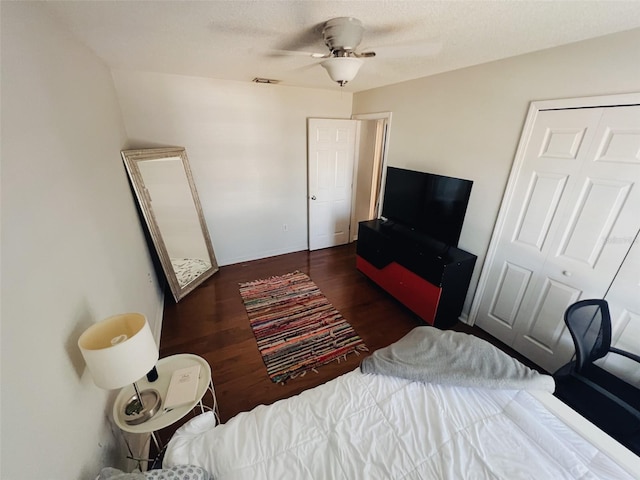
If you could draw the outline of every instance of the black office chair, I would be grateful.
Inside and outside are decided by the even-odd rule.
[[[554,373],[556,384],[556,396],[636,453],[640,452],[640,390],[593,363],[609,353],[622,355],[640,364],[640,356],[615,348],[611,346],[611,320],[607,301],[599,299],[589,299],[576,302],[569,306],[565,313],[565,322],[573,339],[576,352],[575,359]]]

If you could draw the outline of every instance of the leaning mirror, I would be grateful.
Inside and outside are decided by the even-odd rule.
[[[170,148],[146,149],[121,151],[122,157],[152,242],[165,275],[176,302],[189,293],[218,270],[218,267],[187,157],[185,148]]]

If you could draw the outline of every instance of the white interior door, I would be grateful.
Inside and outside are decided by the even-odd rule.
[[[573,343],[564,325],[563,314],[568,305],[582,298],[602,298],[611,284],[630,246],[611,239],[635,237],[640,225],[640,106],[540,111],[523,145],[523,159],[517,177],[501,230],[497,232],[495,254],[487,266],[487,275],[476,319],[478,325],[549,371],[553,371],[568,361],[573,353]]]
[[[348,243],[351,219],[353,174],[355,158],[355,142],[357,121],[353,120],[325,119],[308,119],[308,201],[309,223],[309,251]]]

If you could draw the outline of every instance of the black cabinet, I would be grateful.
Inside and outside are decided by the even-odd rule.
[[[429,324],[439,327],[447,327],[456,323],[462,309],[477,256],[457,248],[446,245],[426,235],[411,230],[401,225],[383,221],[378,219],[359,223],[357,250],[357,268],[413,311]]]

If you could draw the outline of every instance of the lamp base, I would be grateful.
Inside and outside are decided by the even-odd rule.
[[[155,415],[160,408],[161,400],[159,392],[153,389],[148,389],[141,392],[130,397],[124,405],[122,412],[122,417],[127,424],[132,425],[137,425],[146,421]]]

